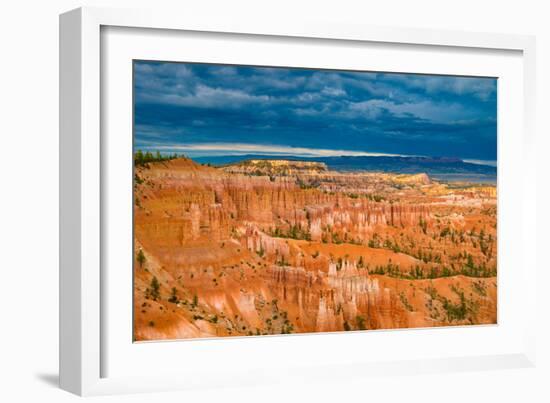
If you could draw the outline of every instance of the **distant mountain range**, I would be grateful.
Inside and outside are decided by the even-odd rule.
[[[418,173],[426,173],[430,175],[445,177],[445,176],[484,177],[489,180],[496,180],[497,169],[493,166],[469,163],[457,158],[439,157],[412,157],[390,156],[347,156],[325,157],[300,157],[284,155],[257,155],[252,154],[236,156],[232,155],[224,156],[199,157],[193,159],[200,163],[209,163],[213,165],[226,165],[245,160],[254,159],[279,159],[299,161],[313,161],[325,163],[329,169],[339,171],[370,171],[389,172],[413,174]]]

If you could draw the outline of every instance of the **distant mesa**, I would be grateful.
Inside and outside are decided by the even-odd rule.
[[[285,167],[297,169],[310,169],[327,170],[326,164],[320,162],[308,161],[289,160],[281,159],[253,159],[242,162],[245,164],[255,166],[264,166],[268,165],[274,167]]]
[[[328,172],[328,168],[326,164],[322,162],[312,161],[307,161],[280,159],[249,159],[233,163],[224,166],[224,171],[233,173],[286,176],[300,173],[303,174],[314,174]]]
[[[473,178],[477,177],[492,183],[496,182],[496,167],[466,162],[458,158],[444,157],[398,156],[342,156],[320,157],[300,157],[289,155],[282,155],[274,156],[251,154],[249,155],[230,155],[193,158],[200,163],[208,163],[226,168],[233,172],[246,172],[250,173],[256,168],[264,171],[269,166],[273,170],[282,172],[286,170],[299,171],[303,172],[308,170],[322,172],[327,170],[348,172],[357,171],[365,171],[410,174],[425,173],[431,177],[435,175],[461,175]]]

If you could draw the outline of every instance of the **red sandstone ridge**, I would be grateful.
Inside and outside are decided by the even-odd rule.
[[[144,340],[422,327],[496,323],[496,193],[494,187],[456,186],[452,188],[432,180],[426,175],[397,175],[377,173],[342,173],[330,171],[322,164],[293,161],[255,161],[218,168],[203,166],[184,158],[135,167],[135,235],[134,332],[136,340]]]

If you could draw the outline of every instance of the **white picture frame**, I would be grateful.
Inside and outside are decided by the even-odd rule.
[[[535,258],[535,199],[531,191],[535,186],[534,132],[535,70],[535,40],[530,36],[374,27],[315,21],[285,22],[265,20],[219,20],[159,11],[82,8],[60,15],[60,26],[60,384],[62,388],[80,395],[108,394],[265,383],[274,381],[295,382],[297,377],[318,380],[340,378],[386,374],[404,374],[523,367],[535,365],[535,319],[528,314],[515,324],[521,334],[522,343],[485,354],[479,352],[427,355],[417,358],[397,356],[387,360],[365,360],[360,356],[344,361],[326,359],[326,363],[308,361],[308,355],[298,356],[282,370],[266,368],[262,371],[254,370],[253,365],[258,355],[267,348],[275,350],[283,348],[306,349],[308,344],[320,343],[317,335],[304,335],[297,337],[250,338],[246,341],[187,341],[185,348],[173,343],[149,343],[163,345],[161,355],[178,349],[190,352],[195,342],[208,357],[206,342],[222,352],[230,347],[252,366],[247,371],[245,366],[233,371],[220,365],[206,381],[199,370],[195,375],[172,367],[157,376],[129,374],[123,367],[112,376],[105,366],[110,354],[121,346],[112,343],[104,328],[110,323],[104,319],[109,315],[108,292],[101,284],[110,277],[103,271],[106,265],[102,223],[105,218],[102,210],[109,199],[106,195],[109,159],[105,148],[113,145],[101,135],[109,130],[101,92],[107,93],[109,84],[102,81],[104,57],[102,31],[109,27],[156,30],[162,32],[217,33],[218,37],[237,35],[274,40],[282,39],[331,41],[333,48],[348,43],[375,43],[381,46],[399,45],[438,49],[466,49],[481,55],[495,51],[513,51],[520,58],[522,95],[520,101],[522,109],[517,118],[521,124],[517,139],[521,152],[514,164],[519,173],[514,180],[522,188],[513,195],[519,216],[514,225],[515,237],[522,242],[509,256],[519,262],[518,277],[535,278],[537,268]],[[535,312],[535,284],[525,281],[521,285],[521,313]],[[447,334],[471,332],[472,342],[489,334],[474,335],[475,329],[448,329]],[[357,332],[345,341],[350,344],[363,342],[369,333]],[[189,354],[188,367],[199,363],[200,354]],[[331,334],[322,339],[327,343],[338,343],[339,334]],[[415,333],[415,339],[427,338],[429,333]],[[511,171],[499,166],[499,175]],[[118,358],[128,360],[128,355]]]

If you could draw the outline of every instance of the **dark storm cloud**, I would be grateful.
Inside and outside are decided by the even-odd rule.
[[[208,154],[208,144],[212,144],[213,153],[225,152],[231,148],[266,145],[306,149],[345,150],[351,153],[376,153],[448,156],[485,160],[496,160],[496,79],[420,75],[228,66],[181,63],[135,62],[135,125],[136,147],[148,148],[200,150]]]

